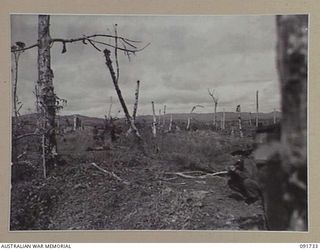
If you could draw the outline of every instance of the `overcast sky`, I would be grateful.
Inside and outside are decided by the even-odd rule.
[[[219,97],[218,111],[235,111],[236,106],[240,103],[242,111],[255,112],[255,91],[260,90],[260,111],[269,112],[280,107],[280,92],[275,57],[276,37],[275,16],[269,16],[80,16],[76,15],[60,16],[51,16],[50,31],[52,38],[74,38],[97,33],[110,33],[114,24],[118,24],[118,34],[125,37],[151,43],[149,47],[133,56],[130,61],[120,52],[120,76],[119,83],[130,111],[132,111],[136,81],[141,80],[138,114],[151,114],[151,101],[155,101],[157,111],[166,103],[167,113],[176,112],[190,112],[193,105],[199,104],[205,106],[196,110],[198,112],[213,112],[213,104],[207,89],[215,89]],[[54,87],[58,96],[67,99],[68,103],[61,114],[78,114],[101,117],[107,112],[111,95],[114,101],[113,114],[121,110],[103,54],[81,43],[67,44],[67,53],[61,54],[61,44],[55,44],[51,49]],[[22,114],[35,110],[33,91],[37,76],[37,51],[35,47],[22,54],[19,63],[18,96],[24,104]],[[11,19],[12,42],[23,41],[28,45],[37,42],[37,15],[12,15]]]

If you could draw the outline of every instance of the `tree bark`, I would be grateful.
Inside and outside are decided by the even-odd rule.
[[[222,129],[225,130],[225,111],[223,108],[222,122]]]
[[[191,120],[191,116],[190,118],[191,114],[190,114],[187,121],[187,125],[186,130],[189,130],[190,128]]]
[[[239,130],[240,138],[243,138],[242,123],[241,115],[241,111],[239,111],[238,114],[238,120]]]
[[[165,126],[165,122],[167,122],[165,120],[166,116],[165,118],[166,112],[166,105],[164,105],[163,116],[163,126]]]
[[[168,131],[171,131],[172,129],[172,122],[173,118],[171,113],[170,119]]]
[[[41,117],[41,129],[44,133],[45,159],[47,168],[54,165],[57,148],[55,133],[56,100],[54,92],[53,81],[53,73],[51,68],[51,64],[50,45],[51,39],[49,30],[50,30],[50,15],[39,15],[38,22],[38,43],[39,41],[38,50],[38,80],[39,98]]]
[[[161,127],[161,109],[159,109],[159,113],[158,122],[158,126]]]
[[[13,105],[14,105],[13,110],[14,108],[14,115],[16,119],[18,117],[17,104],[18,100],[17,96],[17,92],[18,76],[18,65],[19,55],[17,53],[13,53],[14,59],[15,68],[14,69],[14,83],[13,96],[14,100]],[[16,121],[17,123],[17,120]]]
[[[214,124],[215,130],[217,128],[216,115],[217,107],[218,103],[216,102],[214,102]]]
[[[112,100],[112,96],[110,96],[110,102],[108,114],[107,120],[108,118],[110,122],[112,118],[111,117],[112,103],[113,105]]]
[[[277,64],[281,89],[282,103],[281,136],[279,136],[279,141],[273,142],[262,146],[263,152],[271,152],[267,157],[267,161],[265,166],[259,170],[259,183],[261,184],[265,211],[268,226],[270,230],[279,230],[304,231],[308,230],[308,218],[307,147],[307,87],[308,31],[308,15],[285,15],[283,16],[277,16],[277,32],[278,36],[277,47]]]
[[[137,110],[138,106],[139,92],[140,82],[138,79],[137,83],[135,95],[135,100],[133,112],[133,119],[135,122],[136,118]]]
[[[259,102],[258,95],[259,97],[259,92],[257,89],[256,94],[256,127],[258,127],[259,123]]]
[[[156,137],[156,119],[155,110],[154,103],[152,100],[152,108],[153,116],[152,131],[153,137]]]
[[[112,63],[110,56],[110,52],[107,48],[106,50],[105,48],[104,53],[106,60],[106,64],[110,72],[111,77],[113,81],[115,89],[119,99],[121,105],[126,117],[128,123],[136,137],[140,140],[142,140],[141,136],[136,126],[135,125],[134,120],[130,115],[125,102],[122,95],[121,91],[118,84],[118,80],[116,76],[115,72],[113,68]]]
[[[281,83],[282,101],[282,107],[281,140],[282,148],[285,149],[281,152],[282,166],[283,170],[290,175],[287,181],[288,185],[300,186],[299,191],[302,196],[298,197],[299,192],[293,193],[289,193],[293,190],[283,190],[297,198],[292,207],[288,228],[292,230],[307,230],[307,127],[307,99],[308,47],[308,15],[295,15],[293,16],[277,16],[278,38],[277,55],[278,69]],[[293,219],[294,215],[297,218]]]

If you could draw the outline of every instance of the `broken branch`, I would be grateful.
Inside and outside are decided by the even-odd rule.
[[[203,175],[198,176],[194,176],[186,174],[187,173],[192,173],[190,172],[168,172],[164,174],[167,174],[178,175],[178,176],[189,179],[204,179],[204,178],[217,176],[224,175],[228,174],[228,171],[219,171],[221,172],[217,172]]]
[[[114,173],[112,172],[110,172],[102,168],[95,163],[94,162],[90,164],[93,166],[104,173],[109,175],[110,176],[114,178],[120,182],[124,183],[126,185],[130,185],[130,183],[126,181],[124,181],[118,176]]]

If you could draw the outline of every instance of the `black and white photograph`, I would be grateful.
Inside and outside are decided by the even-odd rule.
[[[309,18],[308,14],[272,15],[95,15],[21,13],[10,15],[11,52],[11,156],[10,231],[59,230],[171,230],[270,231],[308,232],[308,154],[307,150],[308,118],[308,40]]]

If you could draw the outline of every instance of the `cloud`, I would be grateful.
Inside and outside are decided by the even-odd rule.
[[[269,111],[280,105],[280,98],[275,60],[276,28],[275,30],[275,16],[123,16],[57,15],[51,17],[50,33],[52,37],[67,38],[80,37],[85,34],[112,32],[112,25],[117,22],[119,34],[127,37],[145,42],[152,42],[149,47],[133,56],[130,62],[122,53],[119,54],[120,72],[119,83],[128,106],[132,106],[134,102],[134,93],[137,79],[141,81],[139,109],[140,114],[151,114],[150,102],[154,101],[160,106],[167,104],[168,108],[177,112],[189,112],[191,105],[200,104],[206,107],[198,112],[211,112],[212,104],[206,88],[215,89],[220,95],[220,108],[233,109],[237,104],[241,104],[244,109],[253,109],[255,91],[259,89],[261,96],[261,111]],[[102,54],[92,48],[81,43],[67,44],[67,53],[61,54],[62,48],[60,44],[56,44],[52,47],[51,52],[55,91],[58,95],[68,100],[68,104],[61,113],[76,113],[103,117],[111,95],[114,98],[114,110],[120,108],[108,69],[105,64],[105,60]],[[25,103],[24,112],[34,104],[34,97],[32,91],[37,80],[37,50],[33,49],[23,54],[19,64],[19,88],[18,93],[21,100]],[[31,44],[37,41],[37,16],[31,15],[12,15],[11,19],[12,31],[12,42],[21,41]]]

